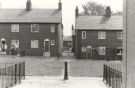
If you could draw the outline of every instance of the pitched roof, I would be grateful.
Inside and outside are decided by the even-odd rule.
[[[79,29],[83,29],[94,30],[92,29],[97,30],[122,30],[123,28],[123,21],[122,16],[113,16],[109,17],[101,16],[78,16],[76,19],[76,24],[75,22],[76,26],[75,24],[76,27],[74,28]]]
[[[24,22],[33,22],[48,23],[60,23],[61,21],[61,10],[55,9],[32,9],[31,11],[27,11],[24,9],[0,9],[0,22],[21,22],[19,23]]]
[[[63,39],[63,41],[72,41],[72,37],[70,36],[64,36]]]

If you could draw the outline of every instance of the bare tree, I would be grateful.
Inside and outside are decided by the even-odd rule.
[[[79,14],[82,15],[92,15],[101,16],[105,15],[105,11],[107,6],[103,6],[102,4],[99,4],[93,1],[91,1],[87,2],[87,3],[82,5],[82,7],[84,11],[81,13]],[[111,11],[111,15],[120,15],[121,16],[123,14],[122,11],[118,11],[114,12]]]
[[[85,11],[80,14],[89,15],[104,15],[104,13],[106,6],[104,6],[101,4],[97,4],[97,3],[93,1],[90,1],[85,4],[83,5],[82,6],[84,10]]]

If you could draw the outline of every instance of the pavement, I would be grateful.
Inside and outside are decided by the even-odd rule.
[[[11,88],[108,88],[102,80],[102,78],[98,77],[69,77],[69,80],[64,81],[62,77],[63,76],[58,76],[54,77],[50,76],[52,77],[46,76],[27,76],[25,80],[22,80],[22,83],[17,85]]]

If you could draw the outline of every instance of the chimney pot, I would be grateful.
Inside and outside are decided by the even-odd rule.
[[[105,12],[105,16],[107,17],[111,17],[111,10],[110,6],[107,6]]]
[[[75,17],[78,17],[79,15],[79,11],[78,6],[76,6],[75,15]]]
[[[26,7],[26,11],[31,11],[31,5],[32,7],[31,0],[27,0]]]
[[[58,7],[59,10],[62,10],[62,5],[61,0],[59,0]]]

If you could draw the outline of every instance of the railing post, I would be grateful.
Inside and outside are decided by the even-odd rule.
[[[22,75],[25,80],[25,62],[23,62],[23,75]]]
[[[15,64],[15,80],[14,81],[16,85],[17,82],[17,64]]]
[[[19,72],[18,76],[19,78],[19,82],[21,82],[21,63],[17,64],[19,65]]]
[[[103,66],[103,81],[105,81],[105,63]]]

